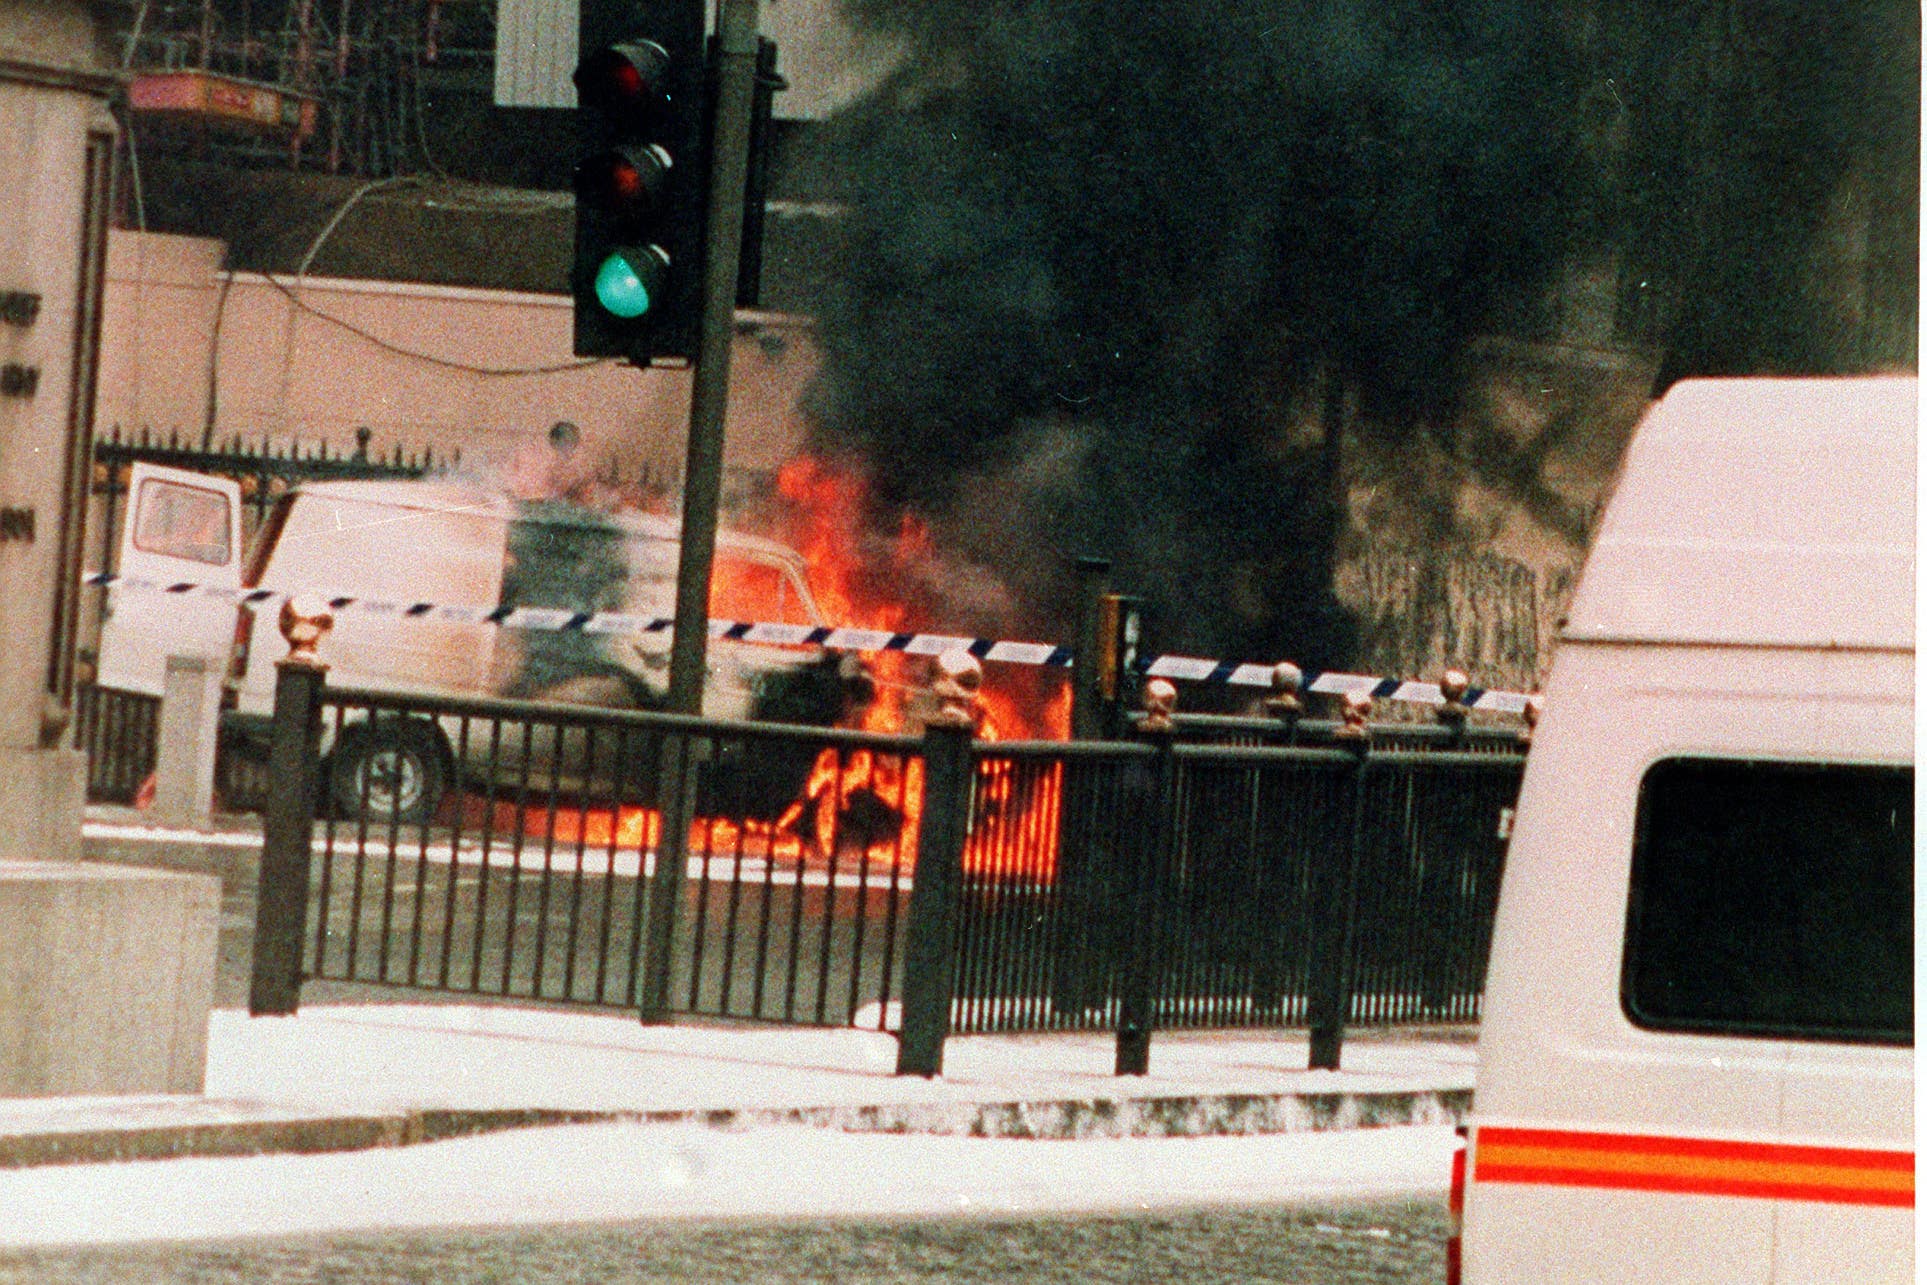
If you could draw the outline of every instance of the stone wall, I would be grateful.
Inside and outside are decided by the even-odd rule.
[[[1544,682],[1557,630],[1600,509],[1608,496],[1626,443],[1649,399],[1655,362],[1639,354],[1493,340],[1475,347],[1469,395],[1454,422],[1387,435],[1356,433],[1347,446],[1352,526],[1341,546],[1338,597],[1360,615],[1362,645],[1359,667],[1388,676],[1430,678],[1449,665],[1465,669],[1480,686],[1534,689]]]

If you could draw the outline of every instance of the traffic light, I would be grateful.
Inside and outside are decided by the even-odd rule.
[[[578,98],[580,160],[575,170],[574,351],[578,356],[621,357],[643,366],[658,361],[693,361],[698,348],[706,213],[706,0],[582,0],[579,33],[580,60],[573,76]]]

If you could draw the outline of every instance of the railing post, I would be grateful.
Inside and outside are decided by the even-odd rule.
[[[1298,741],[1298,727],[1305,711],[1301,695],[1303,675],[1299,667],[1288,661],[1281,661],[1273,666],[1271,677],[1272,694],[1263,701],[1263,710],[1275,723],[1277,731],[1267,738],[1268,743],[1296,745]]]
[[[1470,686],[1469,677],[1462,671],[1448,668],[1441,676],[1438,683],[1443,702],[1433,711],[1437,722],[1447,730],[1448,736],[1445,748],[1452,749],[1462,748],[1466,738],[1466,730],[1470,709],[1462,701]]]
[[[1178,693],[1169,680],[1152,679],[1144,687],[1145,713],[1137,726],[1141,736],[1157,750],[1148,775],[1133,792],[1127,789],[1126,806],[1138,805],[1145,822],[1141,841],[1127,845],[1124,870],[1125,949],[1120,970],[1119,1020],[1116,1034],[1114,1075],[1147,1075],[1152,1032],[1155,1025],[1155,992],[1163,961],[1158,953],[1163,944],[1154,924],[1160,909],[1158,893],[1170,855],[1175,806],[1174,712]]]
[[[1472,814],[1466,805],[1461,772],[1418,774],[1411,788],[1437,816],[1426,816],[1427,824],[1415,832],[1408,824],[1406,836],[1408,867],[1422,871],[1418,910],[1421,950],[1420,1011],[1429,1018],[1436,1018],[1450,1007],[1452,987],[1451,968],[1455,943],[1451,928],[1461,920],[1458,903],[1467,853],[1464,843]],[[1434,709],[1434,717],[1447,734],[1440,748],[1445,751],[1463,750],[1470,710],[1462,700],[1469,688],[1469,677],[1457,669],[1446,669],[1438,681],[1443,703]],[[1437,842],[1440,834],[1453,836],[1449,848]],[[1420,834],[1432,840],[1421,848]]]
[[[263,848],[257,890],[249,1007],[250,1015],[292,1015],[298,1007],[306,926],[312,839],[319,788],[320,699],[328,666],[316,656],[315,646],[332,625],[332,614],[324,607],[311,607],[291,599],[282,606],[279,629],[291,646],[287,657],[278,662],[269,768],[276,787],[269,793],[263,817]]]
[[[1251,854],[1257,883],[1248,910],[1256,927],[1253,932],[1249,996],[1254,1009],[1262,1010],[1279,1005],[1285,993],[1284,922],[1298,907],[1291,846],[1296,827],[1287,827],[1275,848],[1260,848]],[[1273,728],[1264,738],[1264,744],[1294,748],[1299,742],[1299,726],[1304,714],[1302,669],[1287,660],[1274,664],[1270,680],[1272,694],[1262,701],[1263,712],[1272,720]],[[1257,784],[1261,800],[1266,792],[1262,775]],[[1266,827],[1253,831],[1254,844]]]
[[[661,819],[654,866],[648,873],[644,952],[637,996],[639,1019],[646,1024],[664,1024],[672,1020],[671,992],[675,971],[675,944],[688,875],[688,838],[695,811],[696,743],[693,734],[679,730],[665,731],[657,759],[656,805]]]
[[[1091,848],[1093,829],[1101,805],[1093,776],[1066,762],[1061,775],[1061,819],[1055,880],[1051,896],[1050,1000],[1055,1014],[1081,1014],[1102,1002],[1094,976],[1091,916],[1096,907]],[[1106,666],[1110,666],[1110,681],[1114,688],[1116,674],[1105,622],[1110,563],[1097,557],[1077,560],[1080,623],[1071,680],[1071,736],[1078,741],[1102,740],[1107,736]]]
[[[956,922],[963,853],[968,832],[972,793],[974,716],[971,708],[982,671],[974,658],[958,651],[939,658],[943,673],[934,688],[943,705],[926,725],[923,740],[923,801],[906,932],[897,1075],[940,1076],[943,1048],[950,1030],[956,966]]]
[[[1370,745],[1367,722],[1372,703],[1366,696],[1347,696],[1343,725],[1333,736],[1357,756],[1349,774],[1349,835],[1344,854],[1338,860],[1321,862],[1315,867],[1314,916],[1309,976],[1310,1069],[1337,1070],[1351,994],[1349,961],[1356,910],[1357,881],[1364,838],[1364,809]]]

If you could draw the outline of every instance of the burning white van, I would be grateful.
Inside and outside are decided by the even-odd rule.
[[[453,481],[337,481],[306,484],[282,496],[243,557],[240,486],[227,479],[141,463],[133,468],[118,563],[122,576],[235,590],[252,588],[386,605],[386,609],[341,611],[318,649],[333,684],[411,694],[497,695],[633,708],[658,707],[667,689],[669,634],[503,629],[480,618],[501,608],[532,607],[664,617],[673,614],[680,531],[672,519],[636,514],[603,514],[558,501],[521,502],[489,488]],[[273,611],[255,612],[215,596],[111,590],[99,648],[98,681],[103,687],[159,695],[169,655],[199,656],[228,669],[234,704],[224,720],[231,731],[259,730],[272,713],[276,660],[284,651]],[[846,690],[823,650],[717,642],[710,646],[704,711],[711,716],[830,723],[840,715]],[[727,531],[718,534],[711,611],[726,618],[789,625],[823,625],[799,554],[773,541]],[[337,780],[369,773],[356,759],[381,760],[381,777],[397,782],[395,797],[380,796],[381,810],[412,822],[433,813],[433,791],[406,785],[439,779],[428,758],[447,753],[424,728],[405,722],[394,744],[345,735],[334,753]],[[474,622],[406,610],[414,603],[473,610]]]

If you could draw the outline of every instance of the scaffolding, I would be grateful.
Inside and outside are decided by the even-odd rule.
[[[494,0],[114,0],[112,29],[123,69],[131,74],[129,102],[143,144],[255,166],[277,166],[380,179],[433,169],[424,126],[424,80],[446,70],[485,70],[493,65]]]

